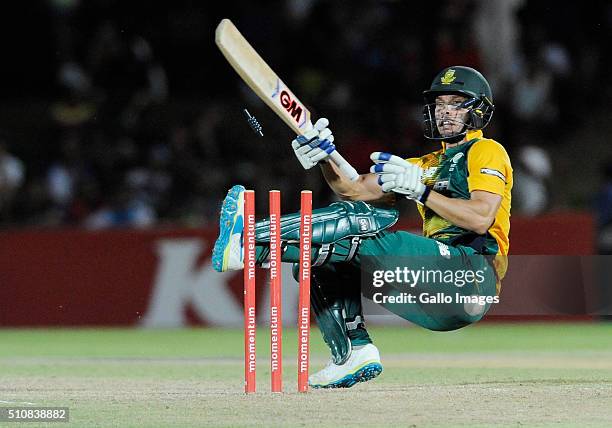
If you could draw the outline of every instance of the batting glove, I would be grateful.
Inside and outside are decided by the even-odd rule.
[[[330,129],[328,128],[329,122],[327,118],[320,118],[314,125],[313,129],[299,136],[292,141],[292,146],[297,158],[306,171],[319,163],[319,162],[328,158],[336,149],[335,145],[333,144],[334,138]]]
[[[423,169],[420,167],[397,156],[382,152],[373,152],[370,157],[375,164],[371,167],[370,171],[378,175],[378,182],[384,192],[393,192],[401,194],[420,203],[424,203],[429,193],[430,189],[422,183]]]

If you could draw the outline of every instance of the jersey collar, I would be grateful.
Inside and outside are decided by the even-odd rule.
[[[475,130],[471,130],[466,133],[465,142],[471,141],[471,140],[475,139],[479,139],[483,138],[483,131],[479,129]],[[442,152],[445,153],[447,149],[446,144],[443,140],[442,142]]]

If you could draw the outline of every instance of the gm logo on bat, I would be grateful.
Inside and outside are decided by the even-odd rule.
[[[286,87],[283,82],[278,79],[275,91],[272,95],[272,99],[278,97],[278,101],[283,108],[292,118],[300,129],[308,122],[309,112],[303,105],[299,104],[297,100],[293,95]]]

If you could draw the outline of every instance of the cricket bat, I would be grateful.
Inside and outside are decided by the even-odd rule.
[[[298,135],[302,135],[307,131],[313,128],[309,111],[305,106],[282,81],[247,41],[229,19],[223,19],[216,29],[215,40],[218,47],[230,64],[250,88]],[[357,180],[359,176],[358,172],[335,150],[330,156],[331,160],[336,164],[345,176],[353,181]]]

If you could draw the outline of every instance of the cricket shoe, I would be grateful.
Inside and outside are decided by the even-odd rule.
[[[245,188],[240,185],[234,185],[228,192],[222,204],[220,215],[219,236],[214,245],[212,256],[212,264],[214,269],[219,272],[224,272],[230,270],[238,270],[242,269],[244,265],[243,261],[244,253],[243,243],[244,217],[244,196]]]
[[[367,344],[363,346],[353,347],[350,357],[343,365],[335,365],[331,359],[325,368],[309,377],[309,385],[313,388],[349,388],[359,382],[366,382],[378,376],[383,370],[378,349],[372,344]]]

